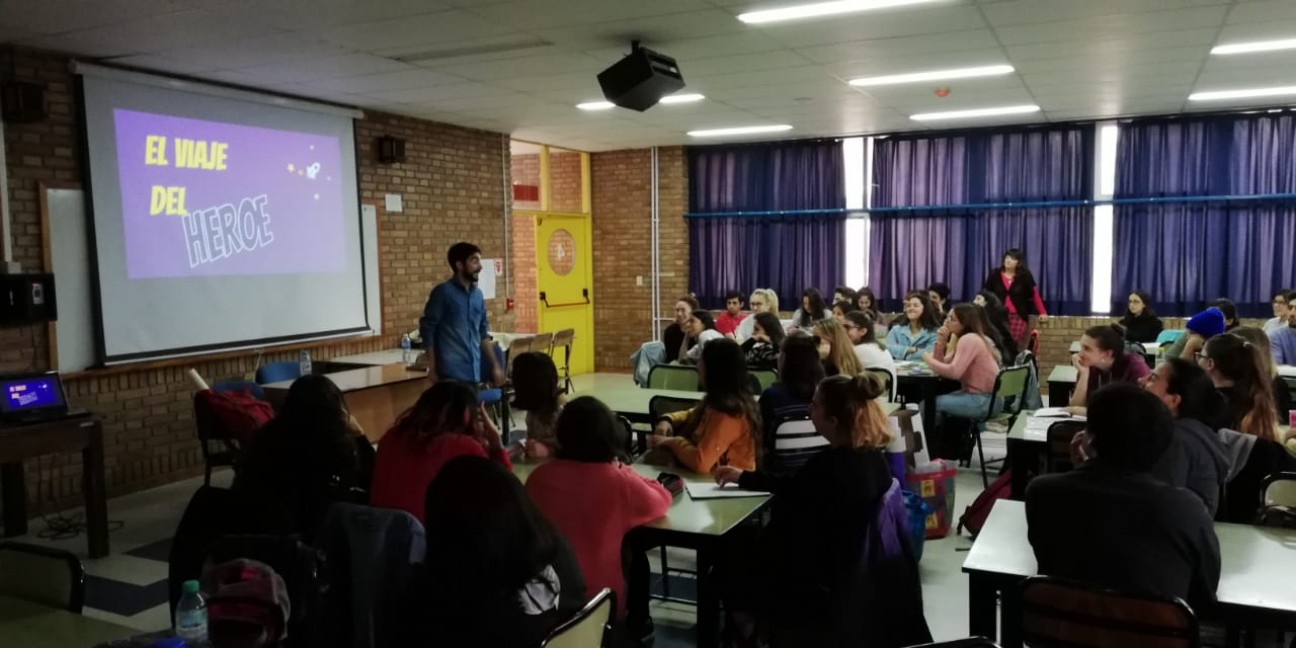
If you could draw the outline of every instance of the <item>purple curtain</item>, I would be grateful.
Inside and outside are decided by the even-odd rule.
[[[1126,295],[1138,288],[1150,292],[1157,312],[1164,315],[1189,315],[1219,297],[1234,299],[1243,317],[1268,317],[1272,293],[1296,286],[1296,256],[1292,252],[1296,234],[1296,201],[1236,201],[1220,202],[1166,203],[1147,205],[1119,205],[1114,209],[1113,312],[1123,312]],[[1296,193],[1296,117],[1289,113],[1136,120],[1122,127],[1118,145],[1116,198],[1149,198],[1258,195]]]
[[[873,213],[871,229],[870,284],[887,309],[898,309],[904,294],[940,281],[950,284],[954,301],[971,301],[992,269],[998,267],[1006,249],[1022,248],[1051,314],[1084,314],[1090,310],[1093,209],[1088,207],[985,209],[973,208]],[[874,208],[977,205],[988,203],[1080,200],[1092,197],[1093,126],[1069,125],[1061,127],[962,132],[943,135],[902,136],[876,140],[874,147]]]
[[[735,289],[745,294],[758,287],[773,288],[783,301],[796,301],[806,286],[831,291],[844,277],[844,215],[840,213],[799,214],[775,212],[811,210],[842,210],[845,206],[845,192],[843,150],[839,140],[689,148],[690,210],[690,287],[704,307],[722,308],[725,293]],[[731,215],[735,212],[759,212],[751,215]]]

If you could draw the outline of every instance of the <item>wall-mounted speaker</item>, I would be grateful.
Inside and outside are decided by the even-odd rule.
[[[44,86],[36,83],[13,81],[9,81],[0,85],[0,117],[9,122],[20,123],[40,122],[48,117],[48,107],[46,93]]]
[[[378,161],[385,164],[398,163],[402,163],[406,161],[406,140],[390,136],[383,136],[378,139],[377,145],[378,151]]]

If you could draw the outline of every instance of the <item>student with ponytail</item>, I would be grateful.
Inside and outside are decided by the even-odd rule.
[[[1197,361],[1229,404],[1230,427],[1240,432],[1271,441],[1278,440],[1278,426],[1272,381],[1266,370],[1266,364],[1256,346],[1237,335],[1225,334],[1210,338],[1199,353]]]
[[[919,589],[916,562],[870,573],[868,586],[884,593],[870,605],[853,606],[861,595],[858,576],[861,550],[870,534],[879,506],[893,479],[883,452],[891,437],[886,415],[876,399],[882,394],[881,384],[871,376],[836,376],[822,380],[811,403],[811,418],[817,431],[830,443],[792,476],[778,476],[721,466],[715,473],[717,482],[776,494],[761,559],[743,563],[733,576],[744,580],[755,578],[758,582],[726,583],[735,594],[727,603],[729,610],[743,610],[767,623],[772,645],[860,645],[897,646],[930,641],[919,598],[906,595]],[[754,626],[749,617],[742,632],[750,642]],[[753,564],[766,566],[766,572],[751,574]]]

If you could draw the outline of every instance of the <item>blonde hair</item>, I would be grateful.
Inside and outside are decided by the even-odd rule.
[[[829,358],[840,374],[850,376],[855,376],[865,373],[849,336],[844,327],[836,321],[831,319],[824,319],[815,323],[813,327],[814,333],[829,341],[832,347]]]
[[[768,311],[773,313],[777,316],[779,313],[779,302],[778,297],[774,290],[767,288],[758,288],[753,291],[749,300],[753,299],[760,297],[766,302]]]
[[[852,448],[878,449],[886,447],[892,439],[886,414],[877,400],[883,393],[882,383],[874,376],[866,374],[858,376],[839,375],[822,380],[818,388],[820,395],[820,406],[824,408],[827,414],[837,420],[839,429],[831,432],[837,438],[829,440],[839,443],[846,442]],[[850,429],[842,429],[848,425]]]

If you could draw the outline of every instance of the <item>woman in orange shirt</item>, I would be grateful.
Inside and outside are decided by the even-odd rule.
[[[756,470],[759,444],[760,414],[750,386],[743,352],[737,343],[728,339],[718,339],[704,346],[698,369],[699,379],[706,392],[700,405],[690,410],[675,413],[661,418],[649,440],[650,447],[667,449],[684,468],[699,473],[708,473],[718,465],[728,465],[744,470]]]

